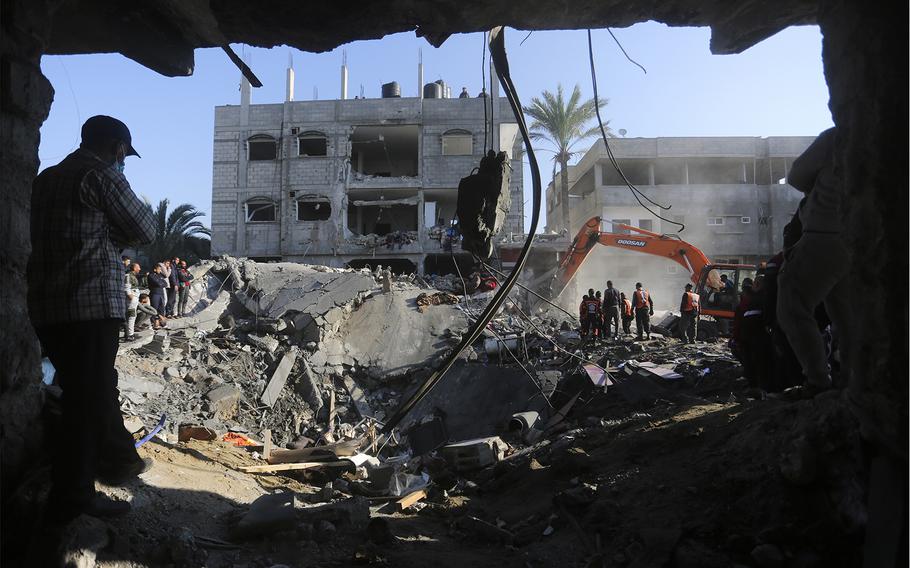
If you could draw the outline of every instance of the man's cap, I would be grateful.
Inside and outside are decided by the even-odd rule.
[[[141,157],[131,144],[131,135],[127,126],[121,121],[113,117],[102,115],[97,115],[86,120],[82,127],[81,133],[82,143],[90,145],[99,145],[114,140],[126,142],[128,148],[126,155],[132,155]]]
[[[636,288],[642,287],[642,283],[638,282],[635,285]]]
[[[692,288],[692,284],[686,284],[685,287],[687,290]]]

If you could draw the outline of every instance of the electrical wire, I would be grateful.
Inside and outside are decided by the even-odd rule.
[[[540,171],[532,145],[529,131],[516,90],[510,76],[504,41],[505,28],[500,26],[491,30],[489,39],[491,57],[504,92],[516,119],[531,165],[533,208],[529,233],[516,261],[513,270],[472,327],[466,332],[461,341],[446,358],[437,370],[433,372],[395,412],[382,428],[382,435],[390,433],[415,406],[422,399],[434,388],[452,366],[464,349],[476,341],[487,324],[502,305],[515,284],[527,260],[540,219],[541,199],[541,184]]]
[[[607,27],[607,30],[616,43],[619,48],[626,58],[632,63],[640,68],[646,75],[647,73],[646,68],[630,57],[611,29]]]
[[[664,206],[657,203],[651,199],[631,183],[625,175],[616,160],[608,141],[604,125],[601,117],[593,50],[591,29],[587,29],[587,35],[589,56],[595,111],[598,123],[608,156],[611,163],[622,179],[630,189],[631,193],[641,207],[659,219],[680,227],[680,232],[684,231],[685,225],[677,221],[665,217],[654,211],[642,202],[641,197],[662,210],[668,210],[673,206]]]
[[[486,32],[483,32],[482,42],[483,46],[482,53],[482,93],[486,93],[486,67],[487,63],[486,56],[487,45]],[[488,132],[488,125],[487,106],[485,98],[482,101],[484,112],[484,137],[483,156],[486,156],[487,152],[488,140],[487,136]]]

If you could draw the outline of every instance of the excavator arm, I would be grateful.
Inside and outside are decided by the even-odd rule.
[[[592,249],[599,244],[667,258],[679,264],[688,271],[692,280],[696,285],[703,270],[710,262],[704,253],[695,246],[676,237],[659,234],[625,224],[614,224],[614,226],[629,231],[629,234],[605,232],[601,231],[601,217],[593,217],[585,223],[562,258],[550,286],[551,297],[558,297],[574,277]]]

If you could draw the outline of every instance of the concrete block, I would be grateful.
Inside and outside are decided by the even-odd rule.
[[[296,526],[297,518],[295,510],[295,499],[293,493],[280,493],[261,496],[251,503],[249,510],[232,530],[232,536],[239,539],[255,537],[291,529]]]
[[[216,416],[221,419],[231,419],[235,417],[239,408],[239,402],[242,393],[238,388],[232,385],[222,385],[208,392],[206,396],[211,409]]]
[[[322,389],[320,384],[307,361],[302,358],[300,366],[300,376],[298,382],[298,387],[305,400],[315,413],[319,411],[323,406]]]
[[[443,458],[457,471],[465,471],[482,468],[500,461],[508,447],[500,438],[494,437],[481,438],[454,443],[444,446],[441,451]]]
[[[253,334],[249,334],[246,338],[248,344],[273,354],[278,347],[279,345],[278,340],[270,336],[261,336]]]
[[[273,407],[286,383],[289,375],[298,357],[298,349],[295,347],[285,353],[275,370],[269,382],[261,396],[261,401],[270,407]]]

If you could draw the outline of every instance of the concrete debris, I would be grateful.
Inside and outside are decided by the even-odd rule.
[[[269,407],[273,407],[286,383],[289,375],[296,361],[298,354],[298,349],[293,347],[283,355],[261,397],[261,401]]]
[[[479,439],[467,440],[444,446],[441,451],[443,458],[457,471],[468,471],[482,468],[496,463],[502,459],[509,447],[498,437],[488,437]]]
[[[213,389],[207,393],[206,397],[215,416],[222,419],[231,419],[237,414],[239,403],[242,393],[238,388],[232,385],[223,385]]]
[[[417,296],[416,301],[419,311],[424,312],[431,306],[446,304],[458,304],[460,301],[458,297],[453,294],[442,292],[437,292],[432,294],[422,293]]]
[[[252,334],[245,335],[245,338],[247,343],[252,346],[269,353],[275,353],[279,346],[278,340],[270,336],[263,336]]]
[[[278,493],[261,496],[250,504],[249,509],[232,530],[233,538],[246,539],[261,536],[280,531],[293,529],[297,521],[297,516],[295,510],[295,497],[293,493]]]

